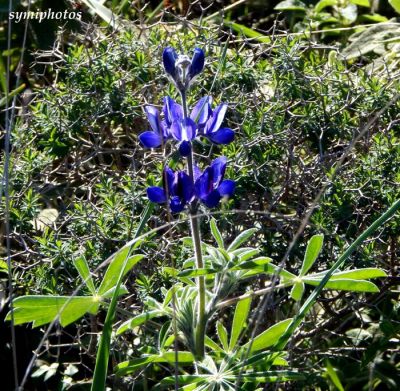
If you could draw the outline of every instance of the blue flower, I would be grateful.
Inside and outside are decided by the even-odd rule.
[[[190,118],[184,118],[183,114],[183,110],[182,106],[177,103],[170,97],[166,97],[164,100],[164,108],[163,108],[165,119],[167,125],[170,129],[170,134],[175,140],[179,142],[179,151],[182,156],[188,156],[191,151],[191,142],[196,136],[197,132],[196,123]]]
[[[148,148],[155,148],[161,146],[170,137],[169,130],[165,122],[161,121],[160,116],[158,109],[152,106],[146,106],[145,110],[152,130],[145,131],[139,135],[139,139],[144,146]]]
[[[232,180],[224,180],[227,158],[223,156],[214,160],[209,167],[206,168],[202,174],[196,166],[195,173],[195,181],[194,188],[195,196],[205,205],[210,208],[216,207],[221,199],[221,198],[230,196],[234,193],[235,187],[235,182]]]
[[[194,199],[194,190],[193,183],[189,176],[184,171],[174,171],[168,167],[165,167],[163,175],[163,188],[154,186],[147,189],[147,194],[150,201],[161,204],[168,201],[170,208],[173,213],[180,213],[185,207],[188,204]]]
[[[173,47],[166,47],[163,52],[163,59],[164,69],[172,81],[180,91],[185,91],[189,87],[191,82],[204,68],[205,56],[203,50],[195,47],[193,56],[191,60],[187,55],[178,55]]]
[[[222,123],[224,119],[227,108],[227,104],[223,103],[216,107],[214,111],[210,110],[210,114],[208,119],[204,126],[204,128],[201,133],[206,137],[212,142],[216,144],[228,144],[233,141],[235,134],[233,130],[229,128],[221,127]]]

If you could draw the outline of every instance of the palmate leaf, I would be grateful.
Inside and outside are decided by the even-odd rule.
[[[41,296],[25,296],[17,298],[13,301],[13,317],[15,325],[21,324],[29,322],[33,322],[33,327],[37,327],[53,321],[58,315],[61,326],[67,326],[83,316],[87,313],[95,314],[98,310],[100,302],[98,296],[77,296],[73,297],[65,296]],[[11,320],[11,311],[5,319]]]
[[[240,373],[239,375],[231,374],[225,374],[223,373],[219,374],[219,379],[216,379],[214,374],[208,375],[191,375],[169,376],[161,380],[156,386],[151,389],[155,391],[163,389],[175,385],[175,381],[180,385],[196,385],[205,384],[208,386],[204,389],[210,389],[210,386],[216,386],[222,383],[234,384],[238,381],[240,385],[247,382],[257,383],[266,382],[270,383],[275,382],[280,382],[294,380],[304,380],[307,374],[286,370],[277,370],[279,371],[248,372]],[[191,388],[181,388],[186,390],[193,389]],[[198,390],[201,388],[192,388]]]

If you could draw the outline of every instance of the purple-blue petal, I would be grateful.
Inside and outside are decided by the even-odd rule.
[[[227,158],[223,156],[221,156],[213,161],[210,166],[209,168],[211,173],[211,180],[213,185],[213,189],[215,189],[219,186],[223,179],[225,172],[227,160]]]
[[[147,188],[147,194],[150,201],[156,203],[162,203],[166,202],[166,196],[165,192],[163,188],[152,186],[154,187],[151,187]]]
[[[235,190],[235,185],[236,187],[235,181],[231,180],[223,180],[217,189],[221,197],[228,196],[232,196]]]
[[[185,204],[179,197],[175,196],[176,197],[172,197],[170,201],[170,208],[172,213],[178,213],[182,211],[184,209],[185,205]]]
[[[227,108],[227,104],[219,104],[213,112],[212,116],[207,122],[205,127],[205,131],[206,135],[210,135],[209,134],[217,131],[221,126],[225,116]]]
[[[164,68],[166,72],[167,73],[174,78],[175,78],[175,62],[178,57],[178,56],[174,48],[170,47],[168,47],[164,49],[162,57],[163,57],[163,62]]]
[[[210,133],[207,134],[207,136],[210,140],[211,141],[216,144],[228,144],[234,140],[234,138],[235,134],[233,130],[229,128],[220,128],[220,129],[214,132]]]
[[[182,141],[179,146],[179,151],[180,155],[184,157],[189,156],[189,155],[191,152],[191,142],[189,141]]]
[[[178,121],[182,119],[183,117],[183,110],[182,106],[177,103],[171,98],[168,96],[164,98],[164,103],[163,110],[166,123],[168,127],[170,127],[174,121]]]
[[[178,190],[179,195],[185,204],[191,201],[193,197],[194,193],[194,186],[192,181],[188,174],[184,173],[186,172],[181,171],[178,175],[179,187],[179,192]]]
[[[161,136],[157,133],[153,131],[148,131],[144,132],[139,135],[139,139],[143,146],[147,148],[155,148],[159,147],[162,143]]]
[[[207,207],[212,208],[217,206],[221,198],[221,197],[220,193],[216,190],[214,190],[208,194],[206,194],[208,195],[200,200],[207,206]]]
[[[153,131],[161,134],[160,127],[160,122],[159,113],[158,109],[153,106],[146,106],[145,109],[148,120]]]
[[[170,129],[171,133],[176,140],[181,141],[189,141],[195,138],[196,136],[196,125],[193,120],[189,118],[185,118],[185,119],[178,121],[174,121]]]
[[[201,98],[197,103],[193,109],[190,116],[191,119],[196,122],[199,128],[203,128],[208,120],[212,114],[211,106],[212,98],[208,96]]]
[[[194,53],[192,58],[189,72],[190,78],[192,78],[199,74],[203,69],[205,60],[205,55],[202,49],[198,48],[195,48]]]
[[[212,189],[209,185],[213,183],[211,182],[210,181],[210,171],[208,167],[197,179],[195,183],[194,190],[195,188],[195,195],[200,199],[202,199],[206,197]]]
[[[167,167],[165,167],[163,173],[163,185],[165,190],[166,188],[166,194],[168,194],[168,196],[174,195],[176,189],[175,178],[176,177],[175,173],[171,168]]]

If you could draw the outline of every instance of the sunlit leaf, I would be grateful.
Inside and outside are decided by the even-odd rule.
[[[296,301],[302,300],[301,299],[302,297],[304,292],[305,286],[303,282],[301,281],[297,282],[293,285],[293,286],[290,293],[291,298],[292,298]]]
[[[220,248],[224,248],[224,243],[223,238],[218,228],[215,218],[212,218],[210,222],[210,226],[212,234],[217,243]]]
[[[96,314],[100,303],[97,297],[93,296],[77,296],[73,297],[65,296],[39,296],[25,296],[17,298],[13,301],[13,312],[14,324],[18,325],[24,323],[33,322],[33,327],[37,327],[44,324],[52,322],[58,315],[61,326],[67,326],[83,316],[87,313]],[[8,313],[6,320],[11,320],[11,313]]]
[[[255,337],[253,341],[250,341],[242,347],[247,350],[250,346],[250,352],[254,352],[257,351],[262,350],[273,345],[277,342],[281,335],[283,335],[286,330],[292,319],[290,318],[277,323]]]
[[[125,268],[123,274],[124,275],[129,272],[130,269],[141,260],[142,260],[144,256],[140,254],[129,256],[130,251],[130,247],[125,247],[116,253],[110,263],[104,276],[98,291],[98,294],[101,295],[105,293],[115,286],[117,282],[122,268],[126,261]]]
[[[379,292],[379,288],[371,282],[363,280],[345,279],[338,279],[334,280],[329,280],[326,284],[324,288],[326,289],[341,290],[356,292]],[[303,281],[307,284],[315,286],[318,286],[322,279],[303,278]]]
[[[90,270],[85,257],[82,256],[74,260],[74,265],[77,270],[79,273],[82,279],[92,294],[96,294],[96,291],[92,277],[90,273]]]
[[[316,260],[322,248],[324,236],[321,233],[320,235],[316,235],[312,236],[308,242],[304,258],[300,272],[300,276],[302,276],[306,274],[312,266]]]
[[[239,301],[236,307],[232,324],[230,341],[229,344],[229,349],[231,352],[234,348],[245,325],[247,320],[248,315],[251,305],[251,299],[250,297],[243,300]]]
[[[217,321],[217,334],[221,343],[222,346],[225,351],[228,351],[228,337],[226,328],[225,328],[221,322]]]
[[[356,269],[338,272],[334,273],[330,278],[330,281],[340,279],[356,279],[354,280],[369,279],[383,277],[387,277],[386,272],[381,269],[377,268],[363,268],[361,269]],[[307,275],[307,278],[323,278],[325,272],[314,274]]]
[[[138,326],[139,326],[151,319],[158,317],[164,316],[166,314],[165,311],[161,310],[153,310],[155,311],[150,311],[142,313],[139,315],[129,320],[124,322],[117,330],[116,334],[119,335]]]
[[[256,228],[252,228],[247,230],[246,230],[238,235],[229,246],[227,250],[230,251],[234,250],[241,246],[244,243],[252,236],[253,236],[256,231],[257,233],[257,229]]]

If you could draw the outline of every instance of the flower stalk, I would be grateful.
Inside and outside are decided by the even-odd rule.
[[[204,276],[199,276],[197,279],[199,297],[198,304],[198,314],[195,335],[195,344],[196,354],[198,359],[203,359],[205,352],[205,340],[206,318],[205,314],[206,304],[206,295],[205,280]],[[201,236],[199,224],[199,218],[197,214],[197,201],[195,198],[191,204],[189,209],[191,233],[193,241],[196,262],[196,266],[199,270],[204,267],[201,245]],[[189,155],[187,157],[187,162],[188,174],[191,180],[194,182],[194,165],[193,150],[191,146]],[[188,116],[188,112],[186,96],[186,91],[182,90],[180,94],[183,109],[183,113],[185,120]]]

